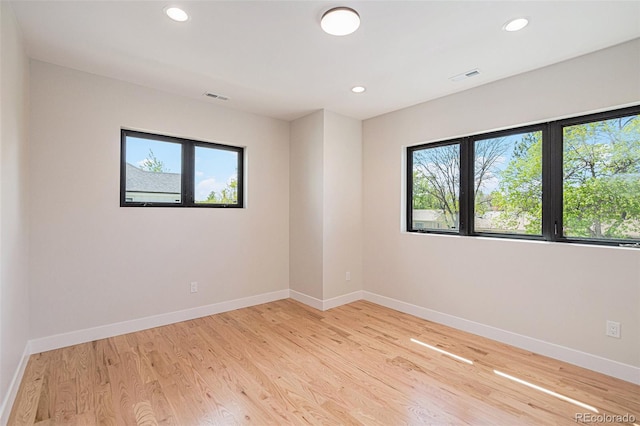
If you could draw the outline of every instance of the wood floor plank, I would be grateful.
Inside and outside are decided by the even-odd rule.
[[[94,395],[95,409],[95,414],[96,424],[107,426],[116,426],[116,417],[114,409],[111,387],[109,383],[94,386],[95,397]]]
[[[107,369],[108,370],[113,406],[116,418],[116,424],[120,425],[129,424],[133,425],[137,423],[134,408],[137,403],[147,400],[146,395],[142,394],[139,382],[136,378],[136,371],[132,370],[131,351],[128,350],[120,354],[120,364],[109,365]]]
[[[39,401],[42,396],[43,382],[43,377],[47,374],[50,361],[46,354],[37,354],[31,356],[26,367],[21,384],[18,391],[12,412],[9,419],[9,425],[29,425],[35,422],[38,410]]]
[[[59,382],[55,388],[53,395],[54,406],[52,418],[54,419],[56,423],[68,423],[77,412],[76,378],[75,377],[68,380]]]
[[[76,374],[76,382],[77,388],[76,392],[77,398],[77,413],[82,414],[86,412],[90,413],[89,418],[94,414],[95,407],[94,404],[95,400],[94,395],[94,373],[96,369],[96,358],[93,346],[90,342],[85,344],[77,345],[78,350],[77,355],[77,362],[75,366]]]
[[[50,395],[52,395],[52,391],[49,386],[50,374],[50,370],[46,369],[43,373],[42,378],[42,385],[41,389],[35,418],[34,422],[38,423],[50,419],[52,414],[51,407]]]
[[[459,424],[576,424],[576,416],[592,408],[605,415],[628,415],[640,420],[640,386],[388,309],[363,300],[322,312],[288,299],[38,354],[31,356],[10,417],[10,425],[170,425],[191,426],[229,424],[279,425],[290,424],[332,425]],[[521,380],[549,391],[543,392],[522,384]],[[441,351],[465,358],[466,362]]]
[[[169,426],[178,425],[174,411],[165,395],[163,390],[158,381],[156,380],[145,384],[145,389],[150,398],[150,402],[151,408],[155,414],[158,424]]]

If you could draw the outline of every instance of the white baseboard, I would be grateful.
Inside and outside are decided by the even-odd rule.
[[[363,291],[356,291],[351,293],[339,296],[329,299],[322,301],[323,312],[324,311],[343,305],[357,301],[363,299]]]
[[[6,395],[0,406],[0,425],[7,425],[12,408],[28,362],[31,353],[30,342],[27,342],[20,362],[9,385],[9,387]]]
[[[363,299],[363,291],[357,291],[347,294],[335,297],[330,299],[322,300],[316,298],[294,290],[290,290],[290,298],[321,311],[325,311],[336,307]]]
[[[363,298],[368,301],[408,314],[488,338],[539,354],[573,364],[636,384],[640,384],[640,368],[580,351],[515,333],[440,312],[369,292],[363,290]]]
[[[147,317],[65,333],[31,340],[30,343],[31,353],[37,353],[106,338],[193,319],[279,300],[289,298],[289,289],[277,291],[193,308]]]
[[[290,295],[289,297],[297,301],[321,311],[323,310],[323,301],[314,297],[299,292],[294,290],[289,290]]]

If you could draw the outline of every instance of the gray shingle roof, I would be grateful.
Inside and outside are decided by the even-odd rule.
[[[177,194],[181,194],[181,174],[177,173],[151,172],[142,170],[126,162],[126,192],[133,192],[166,193]]]

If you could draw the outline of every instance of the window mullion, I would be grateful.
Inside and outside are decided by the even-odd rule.
[[[473,142],[468,138],[463,138],[460,143],[460,191],[459,204],[460,224],[459,231],[461,235],[471,235],[474,231],[473,227],[474,207],[473,180],[474,173],[473,168]]]
[[[182,177],[183,187],[182,191],[184,199],[184,206],[194,206],[194,177],[195,165],[194,144],[190,143],[183,143],[183,173]]]
[[[562,236],[562,193],[563,189],[562,166],[563,157],[562,140],[562,128],[559,123],[553,122],[548,125],[543,135],[543,234],[545,239],[549,241],[558,241]]]

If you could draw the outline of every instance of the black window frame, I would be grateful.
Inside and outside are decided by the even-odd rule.
[[[438,234],[457,235],[461,233],[464,221],[462,215],[463,190],[462,183],[464,180],[463,172],[466,168],[463,162],[462,147],[461,143],[464,138],[456,138],[448,140],[425,144],[407,148],[407,194],[413,194],[413,153],[427,148],[431,149],[454,145],[460,145],[459,152],[461,157],[460,162],[460,179],[461,187],[458,192],[459,215],[458,220],[458,229],[449,229],[441,228],[413,230],[410,232],[433,233]],[[413,209],[413,198],[408,196],[407,199],[407,228],[413,223],[412,217]]]
[[[548,124],[537,124],[480,134],[468,137],[468,147],[470,159],[470,171],[471,175],[469,184],[471,185],[467,192],[468,218],[467,222],[469,231],[468,235],[489,237],[519,239],[544,240],[546,220],[544,207],[546,195],[544,177],[544,168],[547,161],[544,155],[544,142],[548,137]],[[473,190],[475,174],[475,142],[484,140],[510,136],[520,134],[532,133],[541,131],[543,140],[542,155],[542,204],[543,208],[542,213],[542,220],[541,233],[535,235],[529,234],[501,232],[475,231],[475,195]]]
[[[120,189],[120,207],[170,207],[207,208],[244,208],[244,148],[236,146],[163,135],[125,129],[121,129]],[[164,142],[180,144],[182,153],[181,176],[181,203],[157,202],[132,202],[126,200],[126,137],[132,137]],[[236,152],[238,157],[237,172],[237,196],[238,202],[234,204],[228,203],[195,203],[195,147],[201,147],[220,150]]]
[[[570,118],[482,133],[412,146],[406,147],[406,231],[412,233],[439,234],[479,237],[499,238],[615,246],[640,244],[640,239],[616,239],[567,237],[563,235],[563,150],[564,146],[563,135],[565,127],[618,118],[633,115],[640,115],[640,105],[639,105],[579,116]],[[475,230],[474,169],[475,142],[493,138],[537,131],[542,131],[542,235],[534,235],[511,233],[485,232]],[[413,153],[416,151],[449,144],[459,144],[460,150],[459,230],[413,229]]]

